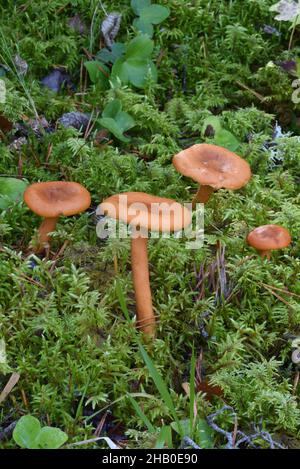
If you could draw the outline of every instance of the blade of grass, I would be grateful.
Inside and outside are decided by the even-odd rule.
[[[127,396],[135,410],[137,414],[141,419],[144,423],[150,433],[154,433],[155,432],[155,428],[154,427],[149,420],[137,402],[132,396],[128,394],[128,396]]]
[[[155,449],[164,449],[166,444],[168,449],[173,449],[172,434],[172,428],[169,426],[163,426],[161,429],[155,444]]]
[[[171,414],[178,426],[179,431],[182,437],[183,437],[181,425],[176,413],[175,407],[171,396],[168,390],[167,386],[153,362],[140,341],[137,334],[134,335],[135,339],[138,345],[140,352],[145,363],[160,395],[163,401],[169,410]],[[116,288],[117,294],[120,304],[122,310],[126,319],[130,322],[130,318],[126,303],[119,281],[117,280],[116,284]]]
[[[191,364],[190,379],[189,393],[190,407],[190,435],[192,439],[196,417],[195,402],[195,378],[196,360],[194,351],[194,347],[192,350]]]

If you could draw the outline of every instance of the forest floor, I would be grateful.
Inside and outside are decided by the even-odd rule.
[[[292,359],[294,341],[300,334],[300,194],[300,61],[299,13],[286,9],[286,21],[275,18],[278,12],[269,10],[276,0],[157,0],[157,4],[147,0],[96,0],[8,1],[0,9],[0,187],[2,176],[22,179],[27,183],[62,180],[78,182],[88,189],[93,200],[89,209],[80,215],[60,218],[47,256],[29,254],[41,220],[21,199],[2,208],[0,214],[0,448],[17,448],[20,440],[11,431],[22,416],[32,415],[43,425],[61,429],[67,436],[66,446],[93,438],[110,438],[83,444],[81,448],[102,448],[115,444],[124,448],[199,446],[203,448],[246,447],[300,447],[299,367]],[[251,165],[252,179],[239,191],[217,190],[205,206],[203,247],[187,250],[186,240],[172,237],[149,240],[150,277],[158,335],[151,343],[135,330],[136,314],[132,277],[129,239],[100,239],[96,232],[98,204],[108,196],[127,191],[139,191],[176,200],[181,203],[190,202],[198,184],[177,172],[172,164],[172,156],[195,143],[214,143],[237,153]],[[261,257],[245,240],[252,228],[271,223],[286,227],[293,240],[287,248],[273,252],[270,261]],[[25,438],[26,429],[19,428],[19,434]],[[48,439],[44,446],[56,445]]]

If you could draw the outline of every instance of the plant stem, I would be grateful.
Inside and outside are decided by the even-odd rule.
[[[293,28],[291,34],[289,42],[288,50],[290,53],[291,48],[294,35],[298,20],[299,16],[298,14],[295,19],[293,24]]]
[[[148,260],[147,245],[148,239],[141,237],[131,239],[131,248],[132,270],[133,280],[135,292],[138,326],[148,337],[155,337],[155,317],[153,312],[149,273]]]

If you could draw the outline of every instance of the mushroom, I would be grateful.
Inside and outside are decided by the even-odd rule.
[[[288,230],[278,225],[268,224],[270,225],[264,225],[256,228],[247,235],[247,241],[249,245],[255,248],[259,251],[262,258],[266,257],[269,261],[272,250],[281,249],[287,247],[291,242],[291,237]]]
[[[169,233],[186,228],[191,222],[191,214],[189,210],[173,200],[159,197],[139,192],[125,192],[125,193],[114,195],[104,200],[99,207],[99,212],[109,217],[122,221],[131,226],[131,256],[133,280],[136,301],[137,319],[138,326],[147,337],[155,337],[155,316],[153,310],[149,276],[148,257],[147,251],[148,231]]]
[[[213,191],[222,188],[234,190],[242,187],[247,184],[251,176],[251,170],[249,164],[243,159],[234,153],[222,147],[210,144],[196,144],[187,149],[182,151],[174,156],[172,161],[177,171],[186,176],[201,184],[192,202],[193,209],[197,203],[206,203],[209,199]]]
[[[38,245],[34,252],[41,253],[49,244],[49,233],[55,230],[58,219],[61,215],[68,216],[77,214],[84,211],[90,206],[91,200],[90,194],[80,183],[60,181],[55,181],[51,182],[46,182],[36,183],[29,186],[24,193],[24,201],[33,212],[45,218],[40,226],[38,234]]]

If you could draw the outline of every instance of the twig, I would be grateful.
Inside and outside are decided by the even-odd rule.
[[[228,432],[218,426],[215,422],[215,420],[218,416],[226,411],[231,411],[231,415],[235,418],[236,423],[237,421],[237,416],[233,408],[229,406],[224,406],[216,412],[211,414],[207,418],[207,422],[210,427],[215,431],[223,435],[227,440],[226,449],[238,449],[242,443],[246,443],[249,447],[254,448],[261,448],[252,442],[260,438],[268,443],[271,449],[279,448],[280,449],[286,449],[283,445],[273,440],[270,433],[254,428],[256,432],[251,435],[247,435],[243,432],[239,430],[235,430],[234,432]],[[237,435],[241,438],[235,442]],[[237,422],[234,426],[237,427]]]
[[[0,395],[0,403],[2,403],[6,398],[11,391],[18,382],[20,378],[20,374],[13,372],[9,380],[3,390]]]
[[[183,439],[183,445],[180,447],[185,448],[185,446],[189,446],[195,449],[203,449],[195,443],[192,439],[187,436],[184,436]]]

